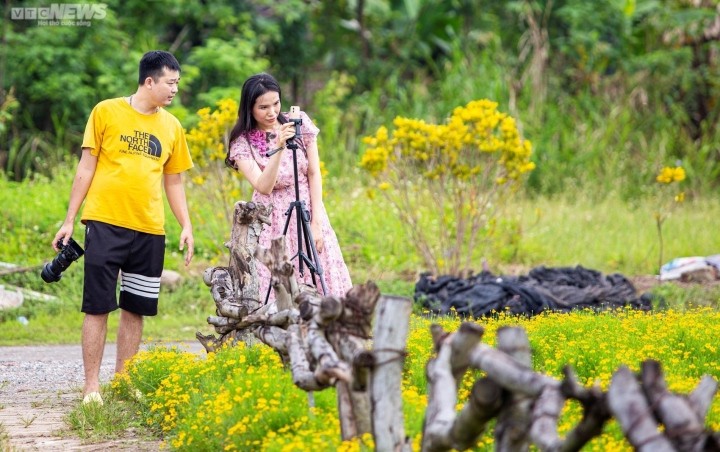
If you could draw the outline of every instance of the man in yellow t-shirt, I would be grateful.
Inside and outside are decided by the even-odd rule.
[[[184,264],[188,266],[193,256],[194,241],[181,174],[193,166],[182,126],[177,119],[163,108],[171,103],[178,91],[180,65],[172,54],[162,51],[150,51],[143,56],[139,65],[139,84],[135,93],[127,97],[105,100],[96,105],[89,118],[84,135],[81,157],[72,187],[67,215],[51,246],[59,252],[59,243],[67,244],[73,232],[77,215],[84,200],[81,222],[86,226],[84,264],[85,269],[82,310],[85,315],[82,332],[82,343],[85,380],[83,393],[85,403],[103,403],[99,391],[99,373],[106,339],[108,314],[119,307],[121,311],[117,337],[116,373],[122,372],[126,361],[138,351],[142,335],[144,316],[156,315],[165,248],[163,185],[169,205],[181,228],[180,251],[187,247]],[[116,295],[118,278],[120,282],[119,304]]]

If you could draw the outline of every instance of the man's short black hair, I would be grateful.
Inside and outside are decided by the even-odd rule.
[[[138,81],[139,85],[142,85],[147,77],[152,77],[152,79],[156,81],[163,73],[165,68],[180,72],[180,66],[176,58],[171,53],[159,50],[155,50],[145,53],[140,61],[139,68],[139,77]]]

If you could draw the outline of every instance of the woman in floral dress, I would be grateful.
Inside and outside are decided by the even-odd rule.
[[[227,163],[236,170],[241,171],[254,188],[252,201],[272,206],[271,225],[263,230],[259,239],[259,245],[269,249],[271,239],[283,235],[288,209],[296,199],[293,154],[297,155],[299,197],[311,214],[310,229],[316,248],[328,294],[343,297],[352,285],[349,273],[343,258],[335,232],[332,228],[322,201],[322,185],[317,140],[319,130],[304,112],[300,112],[300,135],[295,138],[295,125],[281,110],[281,90],[277,81],[270,75],[263,73],[249,77],[243,84],[237,121],[230,135]],[[296,211],[293,207],[286,234],[286,245],[297,272],[299,272],[298,241]],[[258,264],[261,296],[263,300],[270,284],[270,273],[264,265]],[[304,282],[312,284],[311,273],[304,264]],[[286,146],[287,139],[292,139],[297,145],[295,152]],[[323,294],[322,285],[316,274],[316,285],[319,293]],[[312,259],[311,251],[303,245],[303,252]],[[270,300],[274,300],[274,294],[270,290]]]

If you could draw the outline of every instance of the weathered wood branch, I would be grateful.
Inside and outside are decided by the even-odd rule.
[[[317,364],[315,371],[315,377],[323,384],[327,383],[332,384],[338,379],[345,382],[350,382],[351,378],[350,365],[340,360],[337,354],[326,338],[323,330],[316,325],[309,324],[307,334],[307,342],[311,354]]]
[[[600,435],[605,424],[611,417],[607,403],[606,394],[597,386],[586,388],[580,385],[575,374],[570,366],[565,366],[563,370],[564,375],[564,379],[561,385],[561,390],[565,397],[574,399],[579,401],[583,408],[583,416],[580,422],[566,435],[565,440],[559,450],[564,451],[579,451],[593,438]]]
[[[219,339],[212,335],[204,335],[200,332],[196,332],[196,337],[205,349],[207,353],[212,353],[219,349],[223,345],[224,341],[222,335]]]
[[[457,384],[451,369],[452,348],[446,345],[447,337],[440,339],[436,347],[438,351],[436,357],[430,360],[426,367],[426,376],[428,383],[428,401],[422,446],[422,451],[429,452],[449,450],[452,446],[452,439],[451,435],[453,424],[456,418],[455,409],[457,402]]]
[[[345,441],[359,436],[362,434],[358,426],[358,419],[355,412],[351,396],[347,382],[342,381],[338,381],[336,385],[336,393],[342,440]]]
[[[468,414],[482,407],[482,403],[473,402],[465,411],[462,419],[456,416],[455,407],[457,403],[457,391],[464,375],[471,363],[470,354],[479,343],[485,329],[474,323],[464,322],[456,333],[446,334],[439,325],[432,325],[431,330],[437,356],[427,364],[426,375],[429,383],[428,402],[422,449],[426,451],[445,450],[449,448],[462,449],[468,446],[482,431],[485,422],[473,422],[468,418]],[[464,431],[464,427],[457,426],[455,422],[460,422],[464,426],[469,424],[473,426],[470,434]],[[482,385],[480,389],[488,389]]]
[[[548,451],[554,451],[559,450],[563,442],[560,438],[558,432],[558,420],[565,402],[565,398],[562,395],[560,387],[554,386],[549,386],[544,389],[536,400],[532,409],[529,436],[533,443],[537,445],[541,450]]]
[[[381,295],[378,287],[371,281],[361,285],[356,285],[349,290],[343,299],[342,310],[337,323],[335,326],[341,326],[342,330],[341,334],[350,335],[361,338],[370,338],[372,333],[372,323],[375,313],[376,307]]]
[[[239,322],[239,320],[227,317],[219,316],[210,316],[206,319],[208,323],[217,327],[234,326]]]
[[[309,353],[304,344],[302,330],[301,326],[297,324],[292,324],[288,327],[287,346],[293,381],[296,386],[306,391],[316,391],[324,389],[331,386],[328,384],[323,384],[316,379],[308,358]]]
[[[243,300],[248,312],[252,312],[261,306],[260,292],[262,289],[258,287],[257,266],[254,254],[259,242],[259,238],[264,224],[270,224],[270,216],[272,212],[272,205],[267,205],[240,201],[235,204],[230,241],[225,245],[229,248],[230,254],[229,268],[235,291]]]
[[[269,269],[272,276],[270,283],[275,295],[275,301],[278,311],[295,307],[293,303],[299,292],[299,288],[298,283],[295,277],[295,270],[286,249],[285,236],[281,236],[271,240],[271,245],[269,249],[258,247],[255,251],[255,258]]]
[[[710,376],[707,375],[703,377],[698,385],[688,397],[689,402],[699,419],[705,419],[708,411],[712,402],[712,400],[718,389],[718,382]]]
[[[290,365],[290,359],[288,347],[287,345],[289,340],[289,332],[285,329],[274,326],[259,326],[254,332],[255,336],[261,341],[275,350],[279,354],[284,365],[286,366]]]
[[[498,332],[498,349],[478,343],[483,329],[477,325],[464,324],[454,333],[447,333],[438,326],[430,327],[437,354],[427,364],[428,400],[422,447],[423,451],[465,450],[474,446],[489,420],[497,418],[495,429],[495,450],[525,450],[532,444],[545,451],[579,451],[593,438],[600,435],[607,420],[615,416],[629,441],[637,450],[677,450],[681,451],[714,450],[720,445],[717,433],[704,431],[704,417],[717,390],[717,383],[712,377],[704,377],[690,396],[675,395],[668,391],[658,362],[644,361],[639,381],[624,365],[614,375],[607,394],[598,387],[582,388],[570,366],[565,367],[563,381],[531,371],[529,341],[521,328],[501,328]],[[583,419],[562,439],[558,433],[558,419],[567,399],[577,399],[583,407]],[[458,386],[465,366],[485,371],[487,376],[476,380],[469,398],[457,416],[455,410]]]
[[[371,382],[370,393],[372,409],[372,429],[375,441],[377,451],[387,451],[410,452],[410,443],[405,434],[402,406],[402,375],[409,324],[409,320],[412,307],[411,300],[402,297],[382,296],[377,303],[375,313],[376,323],[374,333],[374,347],[372,352],[367,352],[367,361],[371,370]],[[377,298],[379,291],[374,284],[369,290],[375,292],[368,296]],[[353,288],[352,295],[357,296]]]
[[[371,395],[367,389],[368,368],[363,367],[363,362],[373,361],[366,356],[371,345],[369,340],[373,313],[381,293],[374,283],[368,283],[351,288],[343,299],[332,297],[324,297],[315,316],[316,323],[324,328],[329,342],[337,352],[339,358],[342,362],[350,364],[350,382],[340,381],[337,385],[343,440],[372,432],[372,416]]]
[[[518,392],[533,397],[539,396],[542,391],[546,386],[559,385],[559,382],[551,377],[534,372],[525,366],[518,363],[505,353],[489,346],[481,343],[471,351],[471,362],[473,368],[484,370],[488,376],[505,389],[514,392]]]
[[[698,418],[696,411],[692,409],[686,398],[669,392],[662,372],[660,363],[654,360],[648,360],[642,363],[641,372],[641,382],[646,397],[656,417],[665,427],[665,435],[678,450],[700,450],[700,446],[705,443],[704,426],[704,419]]]
[[[218,319],[209,318],[208,322],[215,326],[215,331],[220,334],[219,338],[196,333],[197,338],[208,352],[215,351],[219,345],[241,339],[249,342],[254,324],[241,321],[250,313],[259,313],[263,308],[259,295],[256,261],[253,256],[264,224],[268,224],[272,207],[253,203],[240,201],[235,204],[233,223],[230,241],[224,244],[230,249],[230,260],[229,267],[217,267],[206,269],[203,275],[203,280],[211,289],[211,293],[216,305],[217,315],[233,320],[221,324]]]
[[[526,450],[530,444],[529,433],[532,422],[531,412],[533,401],[536,396],[513,390],[508,396],[503,398],[503,405],[499,413],[495,429],[495,446],[497,451],[507,451]],[[531,369],[532,364],[528,337],[524,329],[513,327],[501,327],[497,333],[497,345],[498,351],[505,353],[525,371],[534,374]],[[552,392],[555,381],[552,379],[553,385],[547,384],[542,387],[539,395],[546,391]]]
[[[674,451],[675,449],[668,439],[658,431],[658,425],[653,416],[649,405],[634,374],[625,366],[621,366],[615,373],[612,378],[608,392],[608,403],[612,414],[618,421],[626,437],[635,449],[642,452],[657,451],[655,452]]]
[[[458,450],[465,450],[474,446],[477,442],[480,436],[485,432],[488,422],[497,416],[502,406],[502,388],[489,378],[479,378],[473,385],[468,402],[463,407],[457,417],[452,429],[451,434],[454,443],[454,447]]]

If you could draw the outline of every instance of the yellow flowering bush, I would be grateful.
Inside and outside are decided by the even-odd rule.
[[[314,407],[308,407],[306,393],[294,386],[278,355],[269,347],[260,346],[246,347],[242,341],[233,346],[226,346],[203,357],[176,348],[156,347],[139,353],[129,361],[124,374],[115,376],[111,386],[116,392],[132,400],[133,388],[138,388],[142,394],[139,400],[146,408],[142,413],[148,426],[163,433],[167,449],[182,451],[210,450],[214,451],[249,450],[323,450],[323,446],[340,439],[340,429],[333,390],[316,393]],[[347,450],[354,450],[349,442]]]
[[[195,167],[189,172],[193,189],[188,195],[188,201],[191,212],[208,211],[208,209],[194,209],[192,204],[212,205],[216,216],[212,218],[196,218],[193,223],[201,227],[215,229],[218,236],[227,235],[232,219],[234,202],[250,196],[250,185],[245,183],[242,174],[225,166],[229,135],[237,119],[238,103],[231,99],[225,99],[218,102],[215,109],[208,107],[200,109],[197,113],[199,120],[196,126],[189,130],[186,136]]]
[[[418,119],[398,117],[393,121],[394,130],[381,126],[374,135],[365,137],[363,141],[367,146],[359,164],[377,181],[377,188],[393,205],[405,225],[426,266],[436,274],[443,273],[456,274],[470,267],[483,235],[487,236],[491,221],[504,197],[516,191],[525,175],[536,167],[531,160],[532,144],[521,137],[514,118],[497,110],[497,102],[484,99],[471,101],[465,106],[457,107],[445,124],[430,124]]]
[[[112,385],[115,392],[144,406],[138,414],[153,432],[162,432],[167,450],[350,451],[374,451],[372,434],[348,441],[341,441],[335,389],[313,392],[314,406],[310,406],[307,394],[293,385],[291,371],[284,369],[277,353],[262,344],[249,346],[239,343],[203,357],[174,348],[157,347],[138,353],[126,366],[127,373],[115,376]],[[476,321],[484,327],[483,343],[495,347],[497,330],[506,326],[520,326],[527,332],[532,351],[533,370],[561,380],[565,364],[572,366],[581,384],[587,387],[596,385],[607,392],[613,375],[622,364],[637,372],[645,359],[660,361],[670,391],[688,395],[706,374],[720,379],[720,348],[714,340],[720,333],[720,312],[710,308],[697,308],[681,312],[674,310],[647,312],[630,309],[603,312],[577,311],[571,314],[547,313],[529,318],[502,313],[490,318],[471,320],[456,316],[415,315],[411,317],[403,374],[402,395],[406,434],[411,438],[414,450],[420,450],[427,399],[426,364],[434,355],[431,324],[439,324],[448,332],[457,331],[463,321]],[[632,450],[617,422],[611,419],[605,426],[602,433],[583,448],[588,451]],[[567,402],[559,420],[558,431],[564,436],[582,420],[582,410],[577,402]],[[715,395],[708,411],[705,427],[714,431],[720,430],[720,397]],[[458,389],[458,409],[467,402],[473,383],[480,375],[467,373]],[[479,439],[473,450],[494,450],[494,429],[488,429]],[[136,388],[142,397],[133,396]]]
[[[686,179],[686,173],[682,166],[664,167],[656,177],[656,181],[660,186],[658,193],[658,209],[655,214],[655,219],[659,242],[659,255],[658,272],[663,264],[663,255],[664,247],[662,231],[662,227],[664,222],[670,215],[674,207],[685,201],[685,193],[678,188],[677,186]]]

